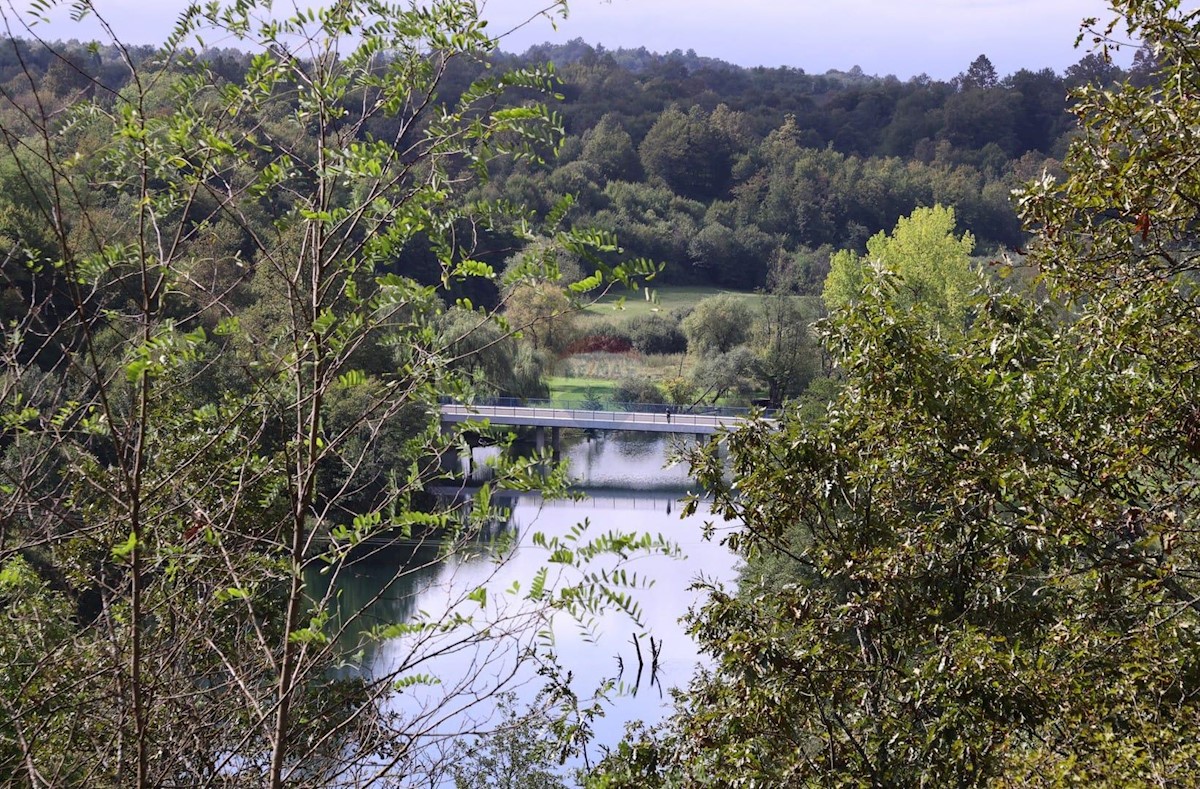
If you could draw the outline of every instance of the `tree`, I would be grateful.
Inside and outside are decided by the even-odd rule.
[[[696,105],[686,113],[675,107],[665,110],[647,133],[639,148],[642,166],[647,174],[661,179],[680,196],[696,199],[710,199],[721,196],[728,187],[732,154],[732,143],[723,133],[713,127],[708,116]]]
[[[486,737],[478,737],[475,744],[455,766],[454,775],[456,789],[566,789],[567,785],[555,771],[558,760],[550,739],[552,735],[552,720],[545,710],[536,710],[518,715],[515,696],[506,693],[502,701],[508,715],[504,725]]]
[[[623,403],[633,403],[656,404],[665,402],[665,398],[657,383],[648,377],[640,376],[630,376],[621,379],[613,389],[612,398],[614,402]]]
[[[751,289],[761,284],[764,280],[770,253],[776,241],[753,224],[731,227],[711,219],[688,242],[688,253],[695,268],[708,273],[708,280],[721,286],[738,289]]]
[[[546,391],[541,368],[533,376],[526,376],[524,367],[530,363],[520,352],[518,341],[485,312],[469,311],[458,306],[446,311],[437,321],[437,327],[451,367],[468,376],[475,390],[481,393],[512,397],[543,397]]]
[[[509,325],[521,333],[527,339],[534,350],[546,352],[554,356],[559,355],[575,337],[577,308],[571,302],[566,291],[552,282],[534,282],[515,285],[505,299],[505,316]]]
[[[691,312],[682,320],[681,327],[687,339],[689,351],[699,355],[714,352],[724,353],[748,340],[752,318],[752,310],[745,298],[733,293],[722,293],[702,299]]]
[[[981,54],[972,62],[965,73],[959,75],[958,82],[962,90],[990,89],[996,87],[999,82],[998,75],[994,66],[986,55]]]
[[[0,645],[7,667],[0,684],[0,773],[27,785],[331,785],[393,780],[436,782],[450,770],[432,746],[454,736],[444,727],[449,703],[468,708],[516,676],[497,671],[498,682],[447,687],[441,700],[415,712],[390,705],[397,688],[437,687],[427,663],[438,653],[487,644],[498,611],[482,589],[468,589],[449,612],[380,627],[338,606],[336,582],[364,540],[400,538],[437,557],[477,543],[492,514],[485,501],[453,512],[428,506],[427,486],[441,478],[440,460],[461,438],[438,436],[437,396],[470,392],[455,368],[455,344],[437,331],[439,313],[457,285],[498,279],[482,258],[491,235],[530,241],[526,217],[462,198],[498,155],[536,160],[561,134],[547,109],[533,102],[505,112],[498,104],[506,94],[547,92],[550,76],[536,68],[497,74],[482,65],[495,48],[470,3],[437,1],[408,6],[353,0],[289,17],[252,1],[191,5],[164,49],[144,59],[117,41],[110,50],[126,74],[118,85],[92,79],[70,108],[37,100],[47,91],[27,65],[17,76],[22,98],[3,92],[3,173],[18,173],[40,232],[5,250],[4,269],[33,272],[38,283],[7,317],[0,380]],[[559,601],[549,586],[513,593],[529,618],[504,624],[526,647],[554,605],[596,610],[598,589],[579,585]],[[338,677],[331,669],[355,659],[338,646],[347,639],[394,642],[406,655],[394,671]],[[182,42],[212,36],[254,51],[240,81],[218,80]],[[552,224],[543,231],[588,261],[592,284],[624,274],[602,261],[616,246],[606,234],[569,232]],[[427,254],[434,259],[440,288],[407,275]],[[500,474],[517,486],[536,484],[534,471],[521,464]],[[461,61],[469,79],[460,94],[441,91]],[[633,544],[613,535],[594,547],[628,552]],[[74,14],[92,13],[91,2],[71,2]],[[418,569],[401,564],[395,582]]]
[[[582,155],[583,159],[596,165],[605,180],[615,180],[634,181],[639,177],[641,165],[631,137],[614,114],[608,113],[586,134]]]
[[[698,356],[692,369],[688,383],[693,403],[709,402],[714,404],[730,393],[745,394],[751,390],[756,360],[754,352],[743,343],[722,352],[710,347]]]
[[[977,151],[995,144],[1007,156],[1015,156],[1019,143],[1015,129],[1022,119],[1021,97],[1014,92],[1000,89],[963,91],[948,98],[942,110],[942,126],[939,136],[957,149]]]
[[[780,407],[785,401],[802,393],[819,370],[819,355],[811,327],[817,316],[817,309],[806,300],[816,301],[811,296],[803,300],[785,290],[762,295],[759,311],[755,318],[750,346],[754,351],[756,377],[766,385],[770,405]]]
[[[1075,88],[1089,85],[1099,88],[1106,88],[1118,83],[1125,77],[1124,71],[1118,66],[1104,53],[1091,52],[1084,56],[1076,63],[1066,69],[1064,75],[1065,81],[1070,87]]]
[[[1041,292],[988,291],[962,336],[930,332],[917,315],[895,307],[887,273],[867,283],[854,310],[837,313],[827,327],[827,343],[845,377],[844,388],[817,423],[787,417],[778,430],[754,426],[728,436],[734,479],[714,448],[696,457],[720,512],[747,525],[729,539],[752,562],[738,595],[715,589],[692,629],[717,662],[695,680],[666,735],[643,734],[626,744],[609,785],[745,784],[750,785],[1188,785],[1200,776],[1200,656],[1195,521],[1198,512],[1195,377],[1200,338],[1196,224],[1200,178],[1194,167],[1200,15],[1167,2],[1118,3],[1131,35],[1151,43],[1168,77],[1159,88],[1086,88],[1075,96],[1082,129],[1065,163],[1062,183],[1047,177],[1024,190],[1020,210],[1038,237],[1031,253],[1044,274]]]
[[[915,210],[911,216],[900,218],[890,236],[880,232],[869,240],[865,259],[851,251],[840,251],[833,256],[823,290],[823,298],[829,310],[837,310],[857,302],[859,295],[872,279],[871,265],[896,276],[891,281],[896,290],[892,298],[898,308],[918,310],[929,324],[952,329],[962,328],[968,316],[968,304],[972,293],[979,283],[979,278],[971,268],[970,255],[975,243],[970,232],[955,238],[955,209],[939,206]]]
[[[1035,72],[1023,68],[1007,78],[1005,82],[1019,94],[1020,111],[1016,114],[1014,128],[1021,151],[1036,150],[1048,155],[1054,150],[1055,143],[1071,126],[1072,118],[1066,111],[1063,99],[1067,89],[1059,76],[1051,69],[1046,68]]]

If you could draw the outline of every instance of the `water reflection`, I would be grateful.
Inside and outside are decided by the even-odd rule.
[[[532,653],[552,649],[561,665],[570,669],[573,690],[585,697],[606,680],[617,680],[626,690],[596,727],[596,742],[609,745],[618,739],[627,719],[659,720],[669,707],[667,688],[687,682],[700,658],[678,620],[698,598],[689,588],[698,576],[731,582],[735,564],[731,553],[701,536],[706,512],[682,519],[679,502],[690,484],[683,466],[663,467],[674,439],[624,434],[589,435],[566,430],[562,450],[572,472],[590,494],[586,500],[544,501],[539,495],[509,495],[510,517],[469,549],[447,556],[436,539],[365,550],[332,578],[313,579],[313,592],[321,593],[333,582],[337,593],[334,623],[337,627],[363,616],[368,625],[457,622],[453,631],[414,631],[378,643],[360,643],[358,632],[348,627],[339,632],[339,646],[352,657],[346,669],[405,686],[390,704],[412,726],[433,736],[450,734],[489,717],[492,711],[487,700],[496,687],[512,687],[528,702],[542,685]],[[535,533],[567,540],[586,521],[587,535],[617,530],[660,534],[679,545],[685,560],[659,554],[603,563],[589,569],[596,572],[623,571],[643,587],[630,592],[641,613],[641,628],[625,615],[610,610],[588,620],[547,619],[544,606],[532,606],[524,598],[550,556],[547,549],[532,542]],[[575,580],[562,567],[545,577],[548,589]],[[474,457],[473,469],[485,467],[486,449]],[[424,675],[437,676],[437,684],[425,684]],[[481,586],[489,590],[484,598],[474,596]],[[649,685],[651,670],[661,684]]]
[[[613,488],[629,490],[657,490],[679,494],[693,486],[684,463],[666,463],[687,441],[695,441],[694,437],[633,433],[568,431],[563,440],[564,453],[569,462],[572,475],[579,479],[582,485],[591,488]]]

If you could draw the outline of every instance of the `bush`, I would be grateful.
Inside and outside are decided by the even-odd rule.
[[[641,403],[665,403],[667,399],[654,381],[644,376],[637,376],[624,378],[619,381],[613,391],[612,395],[614,402]]]
[[[626,331],[632,343],[632,347],[643,354],[657,354],[680,353],[687,351],[687,341],[677,320],[662,315],[652,314],[633,318],[626,325]]]

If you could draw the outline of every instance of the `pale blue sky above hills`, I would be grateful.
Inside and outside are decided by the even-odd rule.
[[[1084,17],[1110,18],[1105,0],[773,0],[572,0],[568,19],[556,19],[557,31],[544,19],[536,19],[504,40],[502,49],[519,52],[542,41],[564,42],[576,37],[611,48],[644,46],[653,51],[688,50],[743,65],[792,66],[814,73],[857,66],[871,74],[894,74],[904,79],[923,72],[939,79],[961,73],[978,54],[987,54],[1002,76],[1020,68],[1051,67],[1061,71],[1086,53],[1072,47]],[[161,42],[187,0],[98,0],[97,5],[126,40],[139,43]],[[531,0],[479,0],[497,34],[528,18],[549,3]],[[39,32],[52,38],[93,38],[96,32],[58,21]],[[28,0],[8,0],[21,9]],[[276,2],[277,7],[290,7],[292,2]],[[298,0],[306,8],[312,0]],[[1127,63],[1131,52],[1120,57]]]

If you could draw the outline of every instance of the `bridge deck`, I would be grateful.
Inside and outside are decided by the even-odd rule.
[[[491,424],[536,427],[562,427],[607,430],[628,430],[645,432],[711,435],[723,428],[733,428],[745,421],[742,416],[704,415],[681,413],[654,413],[623,411],[603,411],[541,407],[490,405],[447,404],[441,404],[441,420],[450,423],[488,420]]]

